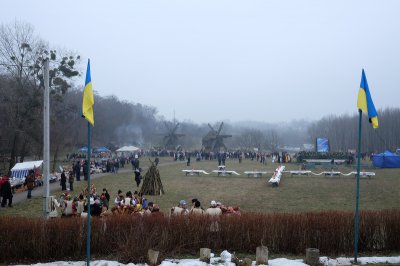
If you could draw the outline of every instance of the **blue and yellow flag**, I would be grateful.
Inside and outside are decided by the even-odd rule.
[[[378,128],[378,115],[375,108],[374,104],[372,100],[364,70],[363,68],[362,73],[362,75],[360,87],[358,95],[357,107],[365,113],[368,114],[369,122],[372,124],[373,128]]]
[[[90,71],[90,60],[88,60],[85,85],[83,97],[82,112],[84,118],[93,126],[94,126],[94,115],[93,110],[94,100],[94,96],[92,86]]]

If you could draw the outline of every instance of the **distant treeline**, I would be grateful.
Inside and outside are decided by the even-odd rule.
[[[303,162],[304,159],[327,159],[332,160],[337,159],[346,160],[347,163],[351,163],[354,159],[354,155],[350,153],[346,152],[326,152],[320,153],[322,152],[308,151],[300,151],[297,155],[296,161],[299,163]],[[332,161],[333,165],[334,161]]]
[[[50,63],[50,145],[51,159],[55,162],[64,154],[76,152],[79,147],[86,146],[87,140],[86,120],[81,117],[83,78],[80,86],[74,86],[72,79],[79,76],[80,56],[69,52],[59,52],[53,49],[35,34],[31,25],[21,22],[0,26],[0,119],[1,123],[0,136],[0,172],[7,172],[16,162],[25,160],[25,157],[41,158],[43,149],[43,91],[44,85],[43,64],[45,57]],[[345,151],[356,148],[357,138],[357,115],[352,116],[330,116],[316,122],[294,121],[281,123],[247,122],[225,123],[222,134],[232,134],[231,138],[223,139],[227,148],[233,150],[253,150],[275,152],[284,146],[300,147],[303,143],[314,143],[316,136],[329,138],[331,151]],[[112,150],[123,145],[135,145],[145,148],[164,148],[166,134],[170,133],[168,128],[174,128],[176,121],[165,121],[165,118],[159,115],[155,107],[121,100],[114,96],[103,96],[96,94],[94,107],[95,125],[92,134],[92,147],[105,146]],[[394,150],[400,144],[400,109],[389,109],[379,111],[380,129],[374,130],[364,121],[362,145],[364,152],[377,152],[386,149]],[[176,133],[185,135],[178,138],[178,143],[184,150],[201,150],[202,140],[209,130],[208,125],[188,121],[180,122]]]
[[[388,150],[395,151],[400,145],[400,108],[387,108],[382,110],[378,110],[379,118],[379,129],[373,129],[365,115],[362,118],[362,129],[361,152],[372,153],[383,152],[381,151]],[[331,151],[348,151],[349,149],[354,150],[357,148],[358,138],[358,114],[353,115],[329,116],[313,123],[309,126],[308,133],[312,142],[318,137],[324,137],[329,139],[329,142]]]

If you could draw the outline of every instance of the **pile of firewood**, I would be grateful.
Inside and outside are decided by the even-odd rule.
[[[151,165],[146,173],[144,177],[143,183],[140,192],[144,195],[159,195],[164,194],[163,186],[161,180],[159,172],[154,162],[151,162]]]

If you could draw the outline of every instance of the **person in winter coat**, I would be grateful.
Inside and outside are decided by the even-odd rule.
[[[75,214],[76,212],[76,207],[73,200],[69,194],[68,196],[67,194],[66,199],[64,202],[64,207],[63,212],[62,210],[64,216],[71,216]]]
[[[24,184],[27,188],[28,192],[27,193],[27,198],[30,199],[31,197],[32,190],[34,189],[35,182],[34,171],[32,170],[30,170],[28,175],[25,180]]]
[[[200,201],[196,200],[198,201],[195,201],[194,206],[190,211],[190,214],[201,215],[205,213],[203,209],[202,210]]]
[[[216,201],[212,200],[214,201],[211,201],[211,205],[205,212],[205,214],[209,215],[213,220],[210,226],[210,232],[216,232],[220,231],[219,216],[222,215],[222,211],[217,205]]]
[[[12,204],[12,198],[13,198],[11,186],[10,182],[7,176],[3,176],[1,182],[2,183],[0,189],[2,197],[1,206],[1,207],[5,207],[8,199],[8,207],[13,207]]]
[[[138,188],[141,182],[142,176],[141,177],[140,169],[136,169],[135,172],[135,179],[137,186]]]
[[[106,188],[103,188],[103,191],[100,197],[101,200],[103,204],[103,206],[106,206],[108,210],[109,206],[110,196]]]
[[[221,209],[218,206],[217,208],[217,204],[216,201],[212,200],[210,205],[211,205],[206,211],[205,213],[211,216],[220,216],[222,213]]]
[[[88,168],[88,162],[86,159],[83,165],[84,180],[87,181],[88,179],[88,177],[90,169],[89,169]],[[90,165],[89,167],[90,168]]]
[[[1,188],[2,184],[6,182],[8,179],[5,178],[8,177],[4,175],[0,180],[0,201],[2,197],[2,195]]]
[[[134,157],[134,159],[132,159],[131,163],[134,171],[140,168],[139,167],[140,162],[137,153]]]
[[[180,200],[179,204],[177,205],[179,206],[174,206],[176,207],[171,208],[171,215],[185,215],[189,213],[188,209],[187,211],[186,201],[184,200]]]
[[[70,191],[74,191],[73,190],[74,176],[73,175],[69,175],[68,179],[70,187]]]
[[[160,211],[158,204],[154,204],[152,208],[151,215],[151,216],[159,219],[163,219],[164,218],[164,214]]]
[[[74,167],[74,172],[76,176],[76,180],[79,181],[80,181],[81,166],[79,161],[77,161]]]
[[[60,184],[62,188],[62,191],[65,191],[66,189],[66,181],[67,181],[64,169],[61,174]]]
[[[119,189],[117,195],[114,200],[114,204],[115,206],[119,206],[123,205],[124,201],[124,197],[122,191],[120,190]]]

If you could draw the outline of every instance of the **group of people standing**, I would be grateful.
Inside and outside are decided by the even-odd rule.
[[[224,206],[219,202],[213,200],[210,202],[210,206],[205,210],[201,207],[201,203],[198,199],[194,198],[192,201],[192,206],[188,210],[187,205],[185,200],[180,200],[177,206],[171,208],[170,213],[171,216],[190,215],[199,215],[197,216],[207,215],[212,218],[212,221],[209,228],[210,232],[216,232],[220,231],[220,225],[219,218],[222,214],[227,213],[239,213],[238,207],[235,212],[233,208]]]
[[[68,192],[64,193],[60,200],[60,204],[62,217],[69,216],[77,216],[86,217],[88,212],[88,205],[90,206],[90,212],[91,216],[101,216],[102,214],[109,213],[109,208],[110,196],[106,188],[103,188],[102,193],[99,195],[96,190],[95,186],[92,184],[90,191],[86,188],[82,190],[78,197],[74,197]],[[87,200],[88,192],[90,197],[89,205]]]
[[[9,208],[10,207],[14,207],[12,205],[13,193],[11,185],[11,183],[8,176],[4,175],[3,175],[0,180],[0,189],[1,207],[5,207],[7,204]],[[32,191],[35,187],[36,179],[34,170],[29,170],[27,175],[23,184],[23,186],[27,188],[27,197],[29,200],[32,196]],[[7,203],[8,200],[8,204]]]
[[[164,214],[160,210],[159,205],[151,201],[147,201],[147,198],[144,197],[141,192],[136,191],[133,193],[130,191],[126,192],[125,197],[121,190],[119,190],[114,200],[114,207],[111,208],[112,213],[127,214],[149,215],[162,217]]]
[[[224,213],[236,213],[238,212],[238,208],[234,208],[230,207],[226,207],[222,204],[213,200],[210,202],[210,206],[206,209],[205,209],[201,206],[201,202],[197,199],[195,198],[191,200],[192,205],[189,209],[185,200],[180,200],[177,206],[172,207],[170,211],[170,214],[175,216],[178,215],[185,215],[192,214],[203,215],[218,216],[223,214]]]
[[[73,191],[74,175],[72,171],[69,171],[67,175],[64,169],[61,174],[60,183],[61,188],[62,186],[62,191],[66,191],[67,189],[66,184],[68,179],[69,185],[69,191]]]

